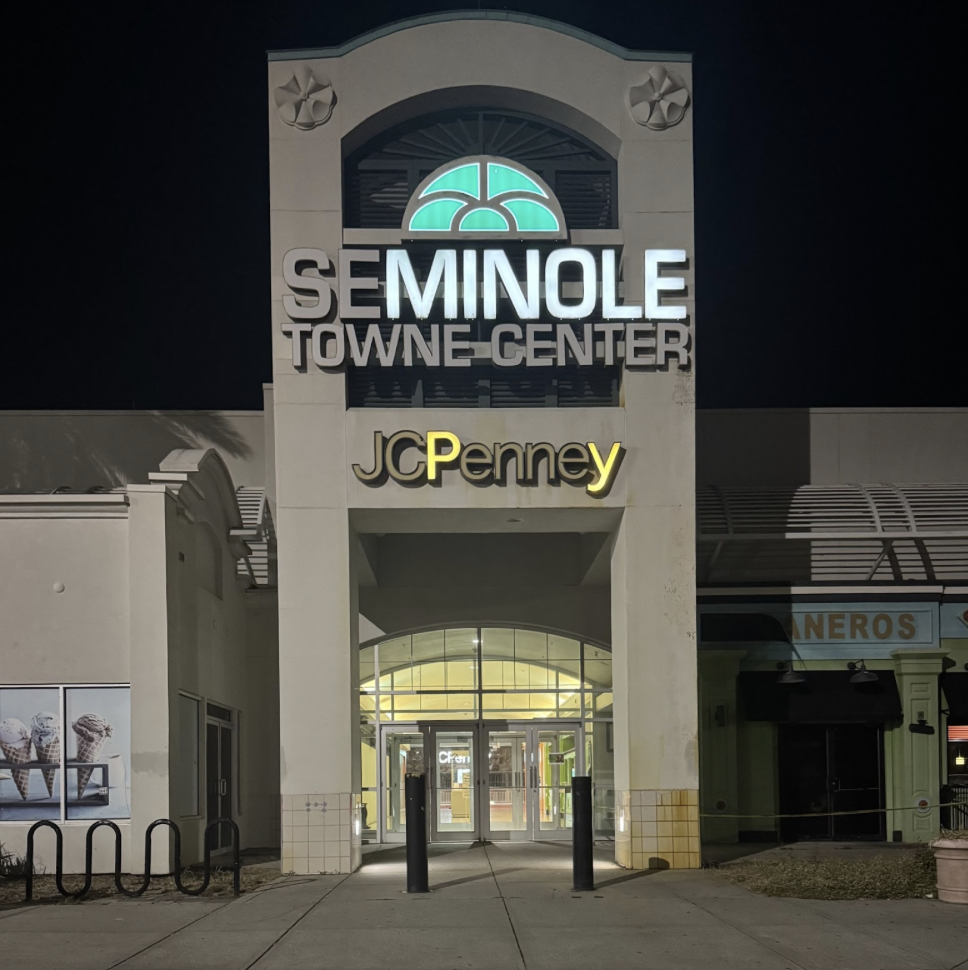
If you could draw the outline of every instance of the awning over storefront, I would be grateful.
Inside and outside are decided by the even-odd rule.
[[[705,643],[747,643],[770,642],[789,643],[789,637],[776,617],[761,613],[701,613],[699,619],[699,641]]]
[[[886,671],[877,671],[879,681],[867,684],[851,684],[849,670],[837,671],[804,671],[805,682],[798,684],[779,684],[777,673],[772,671],[740,672],[739,677],[739,694],[747,720],[802,723],[881,723],[903,719],[902,706],[894,674]]]
[[[941,676],[941,687],[944,695],[945,705],[949,713],[948,723],[952,725],[968,725],[968,673],[947,673]]]

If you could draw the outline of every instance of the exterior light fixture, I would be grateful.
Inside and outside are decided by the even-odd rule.
[[[776,681],[781,684],[797,684],[802,683],[806,680],[804,674],[793,669],[793,661],[789,660],[777,663],[777,669],[783,671]]]
[[[927,723],[924,711],[917,711],[917,722],[909,725],[909,731],[916,734],[931,735],[935,734],[935,728]]]
[[[879,678],[876,672],[867,670],[865,662],[863,660],[859,662],[851,662],[847,665],[849,670],[854,672],[850,678],[850,683],[854,684],[871,683],[879,681]]]

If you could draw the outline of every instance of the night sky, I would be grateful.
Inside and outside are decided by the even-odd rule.
[[[630,48],[694,52],[698,400],[701,407],[968,406],[964,357],[951,346],[964,315],[954,255],[965,246],[946,225],[961,207],[960,81],[946,76],[950,5],[919,3],[896,15],[888,5],[846,1],[838,5],[664,1],[660,3],[520,3],[513,9],[565,21]],[[0,408],[260,409],[263,382],[271,379],[265,50],[333,46],[387,22],[455,5],[276,2],[223,4],[79,4],[32,8],[34,20],[8,37],[7,57],[14,62],[8,89],[8,252],[14,257],[8,281]]]

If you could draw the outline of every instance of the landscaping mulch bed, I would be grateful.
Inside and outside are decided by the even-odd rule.
[[[801,858],[795,855],[738,861],[717,867],[715,871],[724,878],[753,892],[771,896],[832,900],[932,898],[936,895],[936,867],[933,853],[926,847],[907,851],[892,851],[881,854],[865,853],[850,857]]]

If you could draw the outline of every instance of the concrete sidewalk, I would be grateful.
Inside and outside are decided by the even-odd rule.
[[[177,897],[146,901],[118,899],[17,908],[0,912],[0,965],[11,970],[350,970],[654,970],[725,968],[758,970],[968,970],[968,916],[964,908],[932,900],[833,902],[770,899],[753,895],[712,872],[629,872],[616,867],[607,849],[597,849],[595,893],[571,893],[570,846],[548,844],[495,844],[431,848],[431,895],[404,895],[405,871],[402,846],[370,850],[360,871],[350,876],[289,877],[236,900]]]

